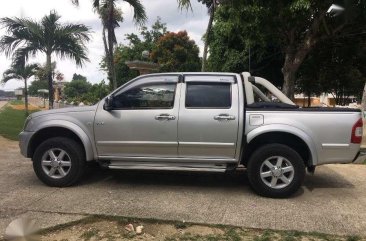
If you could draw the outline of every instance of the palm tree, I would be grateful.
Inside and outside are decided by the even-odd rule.
[[[103,40],[105,51],[105,56],[107,64],[108,74],[108,80],[112,83],[113,89],[117,89],[117,84],[116,77],[114,61],[114,48],[117,43],[115,32],[115,28],[119,27],[119,23],[123,20],[122,16],[122,12],[116,7],[117,0],[92,0],[94,9],[99,15],[101,19],[103,27]],[[130,4],[134,10],[134,14],[133,18],[136,24],[141,25],[145,23],[147,19],[145,9],[140,0],[121,0]],[[78,5],[79,0],[71,0],[74,4]],[[107,31],[107,36],[105,34]]]
[[[87,52],[85,44],[89,39],[89,28],[82,24],[63,24],[59,21],[61,17],[54,11],[51,11],[49,15],[44,16],[40,21],[36,21],[26,18],[0,18],[0,24],[7,30],[7,35],[4,35],[0,40],[0,51],[5,53],[8,56],[12,55],[14,61],[21,59],[27,60],[29,57],[34,56],[38,53],[42,53],[46,55],[46,60],[49,90],[49,109],[53,108],[53,89],[52,70],[51,66],[53,54],[61,58],[69,58],[75,61],[76,65],[81,66],[88,60],[86,53]]]
[[[27,82],[29,78],[33,76],[38,68],[38,64],[30,64],[24,65],[20,64],[13,64],[10,68],[4,71],[2,80],[0,82],[5,83],[10,80],[15,79],[24,81],[24,89],[25,105],[25,109],[26,115],[27,117],[29,113],[28,108],[28,91]]]
[[[199,0],[197,1],[201,2],[207,6],[208,10],[209,17],[209,21],[207,27],[204,37],[204,49],[203,54],[201,71],[206,71],[207,57],[209,42],[213,23],[215,11],[216,11],[218,6],[220,2],[219,0]],[[182,9],[192,9],[191,2],[190,0],[178,0],[179,7]]]

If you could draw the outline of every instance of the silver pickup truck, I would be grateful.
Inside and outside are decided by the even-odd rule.
[[[252,189],[260,195],[271,197],[286,197],[297,191],[303,182],[306,170],[313,172],[316,166],[329,163],[349,163],[364,154],[360,149],[363,125],[360,109],[326,108],[299,108],[268,81],[259,77],[254,77],[247,73],[165,73],[140,76],[123,85],[94,106],[67,108],[33,113],[26,120],[23,130],[20,134],[20,147],[22,155],[32,159],[34,170],[39,179],[47,185],[61,187],[73,185],[82,177],[87,162],[97,161],[104,167],[112,169],[161,170],[211,172],[223,172],[235,170],[245,166]]]

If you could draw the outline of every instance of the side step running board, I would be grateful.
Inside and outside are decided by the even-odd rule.
[[[187,171],[206,172],[222,172],[222,173],[226,171],[226,168],[220,167],[221,168],[209,167],[195,167],[175,166],[154,166],[134,165],[108,165],[107,167],[110,169],[132,170],[154,170],[173,171]]]

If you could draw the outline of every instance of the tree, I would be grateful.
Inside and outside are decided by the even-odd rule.
[[[74,73],[72,79],[73,80],[82,80],[87,81],[87,78],[85,76],[78,74]]]
[[[366,51],[361,51],[358,44],[364,45],[363,39],[359,43],[345,39],[342,45],[335,41],[327,41],[327,46],[333,46],[330,48],[317,49],[316,55],[320,55],[319,59],[327,61],[318,66],[319,70],[319,74],[323,91],[326,92],[331,93],[335,99],[336,105],[345,105],[349,104],[349,96],[355,96],[359,100],[362,94],[362,89],[366,80],[366,74],[363,62],[365,59]]]
[[[30,83],[30,85],[28,89],[28,94],[31,95],[35,95],[33,96],[39,95],[38,90],[41,89],[48,89],[48,76],[47,63],[43,63],[45,64],[39,66],[35,72],[34,76],[34,80]],[[56,77],[59,72],[60,71],[56,70],[56,62],[52,62],[51,64],[52,78],[53,79]]]
[[[108,87],[103,80],[98,84],[93,84],[93,85],[89,82],[87,80],[84,76],[80,75],[74,74],[74,77],[71,82],[67,83],[65,86],[64,90],[64,94],[68,100],[69,101],[83,102],[86,104],[95,104],[109,93]]]
[[[256,41],[251,42],[242,36],[247,36],[258,30],[254,28],[249,31],[247,25],[240,25],[232,23],[231,14],[232,9],[230,5],[223,5],[217,9],[215,16],[215,23],[212,29],[209,52],[209,56],[207,62],[207,70],[217,72],[233,72],[240,73],[244,71],[249,71],[252,75],[261,76],[271,81],[275,85],[280,87],[283,83],[283,76],[281,72],[281,68],[283,63],[283,57],[279,45],[270,41],[264,42],[259,39]]]
[[[309,56],[299,70],[298,78],[296,79],[295,84],[295,92],[305,94],[307,97],[307,107],[311,107],[311,96],[314,95],[320,95],[323,89],[324,84],[322,87],[320,80],[320,75],[319,77],[320,72],[318,71],[320,63],[319,59],[314,56]],[[328,91],[331,87],[327,87]],[[305,106],[305,101],[304,103],[304,108]]]
[[[80,97],[85,94],[89,92],[92,86],[86,79],[73,79],[73,80],[65,85],[64,91],[64,95],[68,98],[75,98]]]
[[[139,35],[134,33],[126,34],[126,40],[129,42],[125,45],[121,43],[115,50],[114,56],[114,60],[116,71],[117,83],[117,87],[136,77],[140,74],[137,70],[130,69],[125,63],[127,61],[142,60],[142,52],[146,50],[151,53],[153,49],[156,45],[158,40],[162,36],[167,33],[166,23],[162,22],[159,16],[155,22],[150,28],[144,26],[139,29]],[[101,69],[106,69],[106,60],[104,59],[101,64]],[[152,61],[151,58],[148,60]]]
[[[48,89],[48,85],[47,81],[34,79],[30,84],[29,88],[28,89],[28,95],[33,96],[37,96],[39,95],[38,90],[43,89]]]
[[[27,83],[28,79],[34,75],[38,67],[38,64],[26,64],[28,65],[20,64],[18,62],[18,65],[14,65],[14,64],[8,69],[4,71],[3,76],[2,82],[5,83],[10,80],[14,79],[21,80],[24,82],[24,88],[25,108],[25,112],[28,117],[29,112],[28,109],[28,88]]]
[[[94,104],[101,100],[103,98],[108,95],[109,92],[108,85],[105,84],[104,80],[103,80],[98,84],[93,84],[88,92],[82,96],[81,95],[81,100],[85,103],[89,103]]]
[[[293,98],[295,89],[295,82],[299,68],[307,56],[317,45],[321,41],[340,38],[340,37],[355,34],[359,34],[365,30],[366,5],[365,1],[352,0],[336,1],[327,0],[323,1],[317,0],[266,1],[252,0],[237,0],[231,7],[230,17],[231,23],[238,26],[242,24],[241,28],[247,28],[247,35],[242,37],[247,39],[251,43],[255,42],[274,43],[279,45],[284,56],[284,62],[282,68],[284,82],[282,90],[288,97]],[[345,11],[341,14],[337,16],[327,12],[332,3],[337,3],[345,7]]]
[[[209,19],[204,37],[204,46],[202,62],[201,71],[206,71],[208,48],[210,44],[211,39],[211,35],[212,29],[215,13],[219,5],[219,4],[224,1],[216,0],[198,0],[198,2],[200,2],[205,5],[208,9]],[[179,6],[182,9],[192,9],[191,2],[190,0],[178,0]]]
[[[46,55],[47,75],[49,94],[49,109],[53,108],[53,86],[52,69],[51,65],[52,61],[52,54],[56,54],[59,58],[69,58],[75,61],[76,65],[82,66],[84,62],[88,60],[86,53],[87,52],[85,44],[89,39],[89,28],[82,24],[63,24],[59,21],[61,17],[54,11],[51,11],[48,15],[44,16],[40,21],[36,21],[26,18],[8,18],[8,17],[0,19],[0,24],[6,28],[7,34],[0,39],[0,51],[4,52],[8,56],[12,55],[13,59],[16,60],[25,58],[26,60],[30,57],[35,55],[40,52]]]
[[[343,14],[336,17],[326,13],[332,2],[328,1],[295,0],[289,1],[259,1],[237,0],[230,4],[225,4],[216,10],[224,8],[226,13],[226,27],[220,31],[224,32],[228,29],[238,29],[228,39],[236,39],[245,44],[241,49],[247,48],[253,49],[253,44],[258,51],[258,46],[262,45],[259,49],[269,46],[279,46],[284,58],[282,68],[283,80],[284,78],[283,91],[292,98],[294,93],[296,74],[307,55],[311,52],[320,41],[360,33],[365,29],[365,2],[349,0],[343,1],[346,10]],[[220,19],[217,19],[217,14],[215,14],[215,25],[219,25]],[[238,59],[243,56],[236,55],[232,59]],[[213,41],[216,37],[212,37]]]
[[[177,33],[172,32],[168,32],[164,35],[158,40],[156,45],[151,54],[152,61],[159,63],[161,71],[165,72],[188,71],[199,71],[200,67],[199,49],[193,40],[190,39],[186,31],[181,31]]]
[[[366,58],[366,45],[364,42],[364,37],[361,35],[357,35],[352,38],[344,37],[320,42],[308,56],[299,70],[297,83],[303,88],[301,90],[309,95],[323,92],[332,94],[337,105],[345,105],[349,104],[349,97],[354,96],[360,99],[362,91],[362,88],[366,81],[366,69],[364,65]]]
[[[103,28],[102,32],[103,36],[103,40],[105,51],[105,58],[108,71],[108,80],[112,83],[113,89],[117,89],[117,83],[114,60],[113,62],[114,56],[115,46],[117,43],[115,32],[115,28],[119,27],[119,23],[123,20],[122,16],[122,12],[116,7],[117,0],[93,0],[93,8],[96,10],[100,17],[102,22]],[[133,18],[136,24],[140,25],[144,23],[147,19],[145,9],[140,0],[122,0],[128,3],[134,10],[134,14]],[[78,0],[72,0],[73,4],[78,4]]]

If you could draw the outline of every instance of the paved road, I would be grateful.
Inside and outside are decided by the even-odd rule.
[[[268,199],[257,196],[250,190],[244,171],[231,175],[215,174],[152,172],[129,172],[123,171],[115,172],[107,170],[91,169],[85,179],[79,186],[68,188],[51,188],[44,185],[37,179],[32,170],[31,162],[21,157],[18,150],[17,143],[8,141],[0,137],[0,230],[4,230],[7,224],[17,216],[30,216],[36,219],[44,226],[48,226],[80,218],[86,214],[102,214],[189,221],[193,222],[236,225],[255,228],[312,231],[339,234],[354,234],[366,236],[366,165],[329,165],[318,168],[315,176],[307,176],[304,186],[293,198],[280,200]]]

